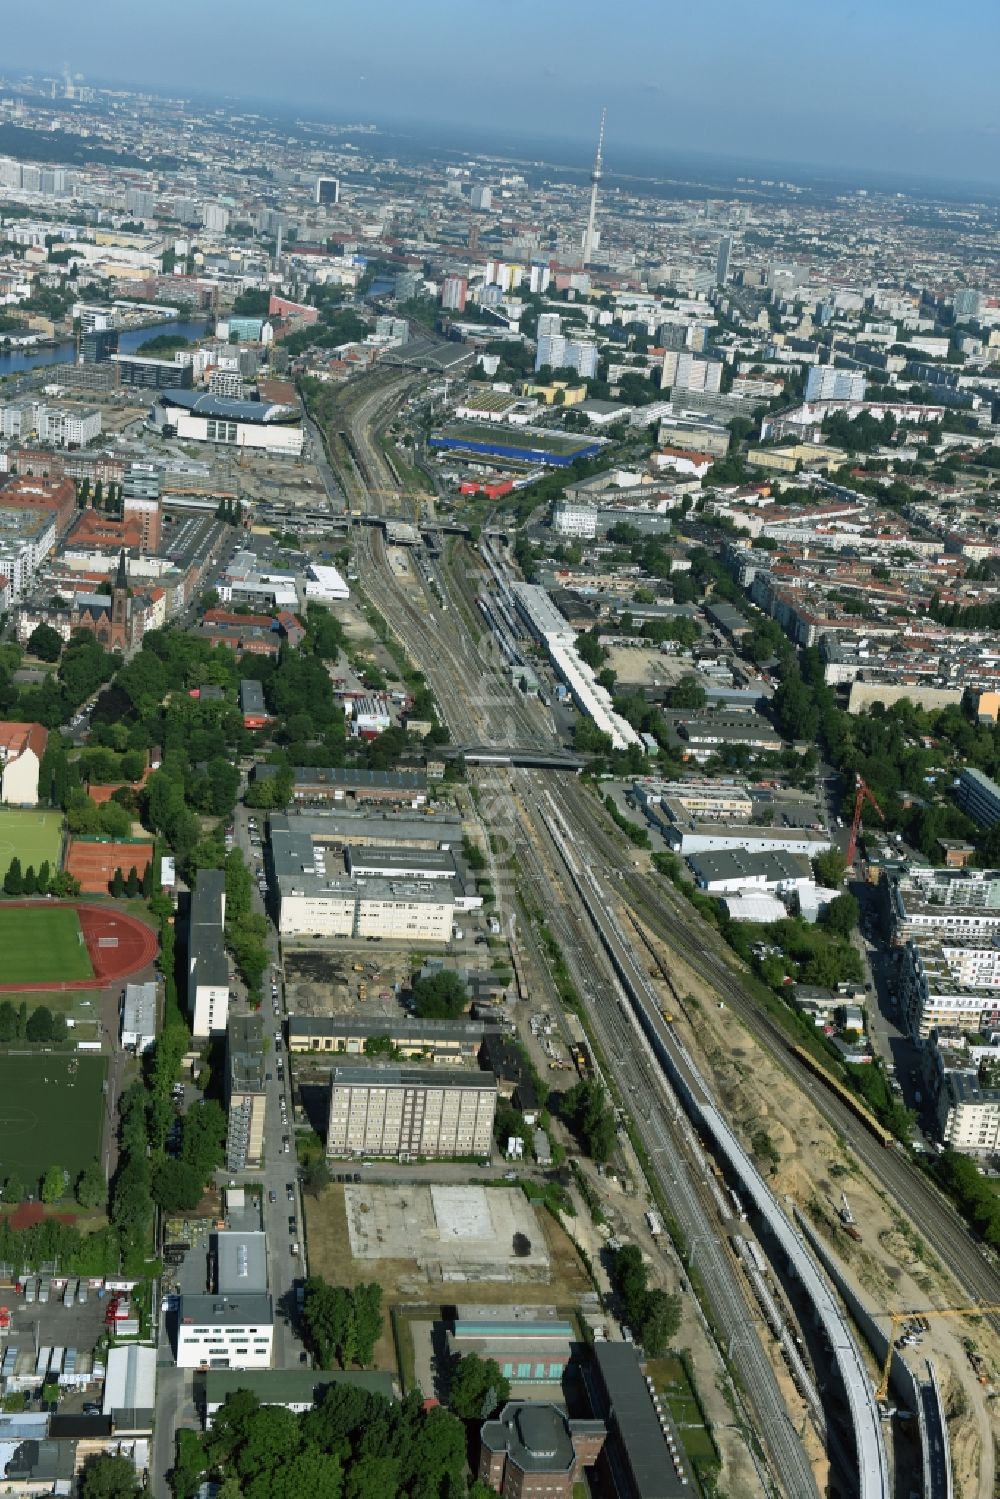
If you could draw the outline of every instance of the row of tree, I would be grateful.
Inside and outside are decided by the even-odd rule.
[[[80,895],[80,883],[75,877],[64,871],[52,871],[48,861],[43,861],[36,872],[34,865],[29,865],[23,870],[18,856],[14,854],[4,876],[3,887],[4,894],[11,897],[49,895],[59,898],[64,898]]]
[[[61,1012],[53,1012],[48,1006],[40,1005],[29,1012],[25,1001],[17,1007],[9,1000],[2,1000],[0,1004],[0,1045],[10,1045],[25,1041],[35,1044],[63,1044],[66,1040],[68,1031],[66,1016]]]

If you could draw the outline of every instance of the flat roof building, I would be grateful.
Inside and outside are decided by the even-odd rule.
[[[991,827],[1000,821],[1000,785],[975,767],[968,767],[962,771],[956,793],[956,800],[960,808],[980,826]]]
[[[465,1020],[425,1019],[391,1016],[324,1015],[320,1016],[289,1016],[287,1023],[288,1050],[292,1052],[311,1052],[331,1055],[364,1056],[366,1040],[389,1041],[399,1054],[411,1058],[423,1058],[434,1063],[475,1063],[487,1027],[481,1022]]]
[[[668,1444],[661,1417],[653,1403],[652,1393],[643,1375],[634,1344],[604,1341],[593,1345],[601,1401],[607,1422],[609,1443],[612,1447],[614,1465],[628,1480],[627,1489],[620,1499],[683,1499],[695,1489],[681,1454],[682,1449],[674,1430],[674,1456]],[[672,1429],[671,1418],[665,1417],[668,1430]]]
[[[158,431],[175,435],[180,440],[206,441],[242,447],[253,447],[288,456],[300,456],[303,445],[302,411],[300,407],[276,403],[237,400],[183,389],[161,391],[147,418],[148,425]]]
[[[198,884],[190,896],[188,958],[188,1004],[192,1019],[192,1029],[194,1037],[204,1037],[223,1032],[227,1026],[229,999],[229,967],[225,949],[225,876],[222,870],[201,869],[198,874]]]
[[[249,1015],[230,1015],[226,1028],[227,1140],[227,1168],[231,1171],[259,1165],[263,1157],[266,1108],[264,1032],[263,1016],[257,1012]]]
[[[132,1049],[139,1055],[151,1048],[155,1041],[157,1013],[157,988],[155,982],[150,981],[143,983],[127,983],[122,1006],[120,1037],[122,1047]]]
[[[369,1156],[399,1158],[488,1157],[492,1154],[492,1132],[497,1093],[496,1080],[491,1073],[468,1070],[353,1065],[335,1067],[331,1075],[327,1154],[336,1157]]]

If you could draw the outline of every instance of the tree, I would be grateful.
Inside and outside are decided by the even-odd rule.
[[[330,1182],[330,1173],[325,1160],[321,1157],[316,1157],[306,1166],[303,1176],[303,1187],[312,1197],[318,1197],[322,1191]]]
[[[138,1499],[140,1490],[136,1480],[135,1467],[130,1459],[122,1456],[100,1454],[88,1458],[81,1471],[78,1492],[81,1499]]]
[[[24,872],[22,886],[23,894],[27,896],[33,895],[38,892],[38,885],[36,873],[33,865],[28,865]]]
[[[421,1018],[437,1018],[454,1019],[464,1011],[468,1002],[465,986],[458,974],[452,971],[444,970],[437,973],[418,978],[411,988],[415,1013]]]
[[[6,1179],[3,1190],[4,1201],[10,1205],[16,1205],[24,1201],[26,1194],[26,1188],[21,1178],[15,1173],[11,1173]]]
[[[164,1157],[155,1164],[152,1175],[151,1194],[154,1202],[166,1213],[189,1212],[194,1210],[201,1201],[205,1179],[196,1168],[189,1163],[170,1157]]]
[[[22,893],[23,883],[22,869],[18,855],[13,855],[5,875],[3,887],[5,892],[8,896],[17,896]]]
[[[846,892],[834,898],[825,909],[822,920],[824,926],[841,938],[848,939],[857,926],[860,915],[859,903],[854,896]]]
[[[562,1095],[560,1106],[563,1116],[591,1158],[600,1163],[607,1162],[614,1148],[616,1134],[614,1113],[609,1104],[603,1086],[595,1080],[583,1079]]]
[[[28,651],[40,660],[51,663],[58,661],[62,652],[63,642],[58,632],[42,621],[32,632],[28,640]]]
[[[110,885],[110,892],[112,896],[118,899],[122,898],[125,893],[125,883],[121,867],[120,866],[115,869]]]
[[[846,869],[846,859],[839,849],[831,847],[817,855],[813,860],[813,870],[817,881],[823,886],[830,889],[837,889],[842,885]]]
[[[175,1463],[168,1476],[174,1499],[194,1499],[200,1486],[207,1464],[204,1448],[199,1434],[187,1428],[178,1428],[175,1434]]]
[[[449,1384],[448,1405],[452,1412],[464,1420],[480,1422],[492,1416],[498,1407],[506,1403],[510,1396],[510,1383],[502,1374],[498,1363],[492,1359],[484,1359],[476,1354],[470,1354],[459,1358],[452,1371]]]
[[[0,1044],[8,1044],[17,1037],[17,1012],[9,1000],[0,1001]]]
[[[90,1209],[98,1208],[104,1204],[107,1194],[107,1188],[103,1172],[100,1167],[99,1163],[95,1161],[81,1172],[76,1184],[75,1191],[77,1199],[81,1206]]]
[[[135,865],[130,867],[128,875],[125,882],[125,894],[132,899],[136,898],[140,893],[140,884],[138,875]]]
[[[65,1194],[67,1182],[67,1174],[61,1166],[51,1165],[41,1183],[41,1200],[47,1205],[52,1205],[60,1201]]]
[[[225,1158],[226,1118],[221,1106],[215,1099],[195,1103],[188,1111],[184,1119],[182,1150],[182,1160],[194,1169],[200,1176],[202,1183],[206,1182],[215,1170],[222,1166]]]
[[[705,689],[692,675],[684,675],[676,685],[668,690],[667,698],[668,706],[672,709],[697,711],[704,708],[707,698]]]
[[[26,1039],[34,1043],[46,1043],[52,1040],[53,1022],[53,1016],[51,1011],[47,1006],[41,1005],[34,1009],[29,1016],[26,1027]]]

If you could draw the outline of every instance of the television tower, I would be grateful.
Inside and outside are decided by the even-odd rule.
[[[587,228],[583,247],[582,266],[586,267],[593,255],[594,249],[596,212],[598,188],[602,176],[603,158],[603,146],[606,116],[606,106],[602,111],[598,144],[591,179],[592,184]]]

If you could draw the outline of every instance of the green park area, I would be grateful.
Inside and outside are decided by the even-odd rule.
[[[54,985],[92,979],[93,971],[75,908],[53,904],[25,906],[0,904],[0,982],[5,985],[50,983]]]
[[[15,855],[19,859],[23,870],[31,866],[37,871],[40,865],[47,861],[53,874],[60,868],[63,815],[59,810],[39,811],[0,808],[0,883]]]
[[[63,1167],[73,1179],[100,1155],[106,1059],[97,1055],[71,1056],[47,1054],[39,1056],[0,1056],[0,1182],[14,1173],[37,1196],[37,1182],[53,1164]]]

